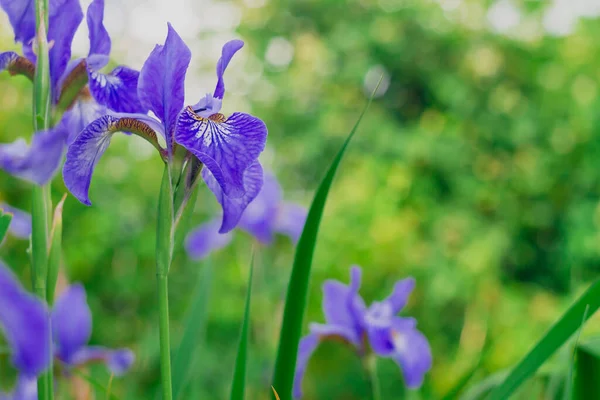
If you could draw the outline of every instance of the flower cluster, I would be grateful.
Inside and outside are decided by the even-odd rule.
[[[287,235],[293,242],[297,241],[303,229],[307,214],[306,209],[298,204],[287,202],[283,200],[282,190],[275,176],[269,172],[264,175],[264,183],[260,192],[244,211],[237,226],[250,234],[259,242],[266,245],[271,244],[276,233]],[[211,252],[222,248],[228,245],[232,239],[232,232],[220,234],[219,229],[220,223],[219,219],[214,219],[198,227],[189,233],[186,239],[186,249],[189,256],[194,259],[202,259],[208,256]]]
[[[12,363],[19,373],[16,385],[11,394],[0,394],[0,399],[28,400],[37,398],[36,378],[50,366],[49,355],[53,354],[60,365],[66,370],[94,362],[103,362],[116,375],[121,375],[129,369],[134,361],[134,354],[128,349],[111,350],[100,346],[86,346],[91,336],[92,322],[91,312],[86,300],[86,294],[82,286],[78,284],[71,285],[59,298],[50,312],[43,301],[25,291],[7,267],[0,262],[0,327],[4,334],[11,350]],[[51,334],[53,339],[51,344],[46,338]]]
[[[293,396],[297,398],[302,396],[301,385],[310,357],[321,341],[331,339],[340,339],[353,347],[361,357],[367,357],[372,352],[382,357],[391,358],[398,363],[403,373],[405,383],[410,388],[420,387],[426,373],[432,366],[432,356],[429,344],[423,334],[416,329],[416,319],[396,316],[404,307],[415,285],[414,279],[408,278],[400,281],[395,284],[392,294],[381,302],[373,302],[368,308],[359,293],[362,271],[358,266],[351,267],[351,277],[349,286],[334,280],[325,282],[323,286],[323,308],[326,324],[313,323],[310,327],[310,334],[302,339],[299,346]]]

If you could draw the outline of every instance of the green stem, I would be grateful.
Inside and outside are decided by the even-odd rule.
[[[377,357],[373,354],[368,354],[364,359],[363,363],[371,389],[372,395],[372,400],[382,400],[381,391],[379,379],[377,371]]]
[[[168,273],[172,259],[174,238],[173,201],[173,193],[168,165],[165,165],[159,198],[157,225],[156,260],[156,270],[159,313],[159,325],[160,357],[163,400],[172,400],[172,386],[170,344],[169,319],[168,298]]]

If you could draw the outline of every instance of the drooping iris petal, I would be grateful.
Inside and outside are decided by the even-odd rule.
[[[66,143],[69,146],[87,126],[97,119],[106,114],[106,107],[100,105],[90,98],[85,98],[80,95],[73,105],[68,111],[64,113],[60,123],[68,133]]]
[[[168,34],[164,45],[156,45],[144,64],[140,73],[138,84],[138,96],[144,108],[152,111],[164,124],[168,152],[171,153],[173,134],[178,115],[184,105],[184,82],[186,73],[191,57],[190,50],[170,24],[168,24]]]
[[[88,64],[88,79],[90,91],[97,102],[116,112],[133,113],[143,113],[146,111],[138,98],[137,91],[139,72],[124,66],[118,66],[110,74],[104,74],[93,68]]]
[[[224,81],[223,76],[226,69],[230,61],[236,52],[240,50],[243,46],[244,42],[240,40],[233,40],[228,42],[223,46],[222,50],[222,54],[217,64],[217,75],[218,79],[216,87],[213,96],[218,99],[223,99],[225,91]]]
[[[55,304],[52,313],[52,328],[53,338],[56,348],[56,353],[60,359],[67,363],[71,363],[75,354],[85,346],[90,339],[92,326],[92,319],[91,312],[87,304],[85,289],[79,284],[74,284],[69,287],[59,298]]]
[[[397,282],[394,287],[392,294],[385,299],[384,302],[388,303],[391,309],[393,315],[397,314],[406,304],[411,293],[414,288],[416,283],[414,278],[407,278]]]
[[[303,230],[307,216],[307,211],[305,207],[294,203],[284,202],[279,207],[277,217],[275,224],[275,231],[289,236],[293,242],[297,242]]]
[[[366,327],[369,343],[373,351],[380,356],[389,356],[395,353],[394,337],[393,336],[394,329],[401,328],[404,330],[415,329],[418,322],[413,318],[394,317],[379,323],[371,324],[368,316],[366,319]]]
[[[92,176],[95,167],[100,158],[106,150],[114,133],[112,129],[117,120],[116,118],[107,115],[98,119],[89,125],[82,131],[68,148],[65,163],[63,167],[63,178],[66,186],[69,190],[78,200],[87,205],[91,205],[88,194]]]
[[[200,226],[188,234],[185,243],[185,247],[190,258],[198,260],[206,258],[211,252],[222,248],[229,244],[232,238],[231,233],[220,234],[219,229],[221,225],[221,220],[216,219]]]
[[[30,61],[24,57],[20,56],[16,53],[11,51],[0,53],[0,72],[7,70],[12,76],[17,74],[27,76],[31,80],[33,80],[35,72],[35,65]]]
[[[263,183],[263,174],[261,165],[256,160],[252,165],[248,167],[244,173],[244,184],[245,192],[242,197],[235,198],[231,198],[225,195],[215,177],[209,169],[205,168],[202,169],[202,177],[221,205],[223,210],[223,218],[219,233],[227,233],[235,227],[248,204],[258,195]]]
[[[13,236],[24,239],[28,239],[31,234],[31,215],[28,213],[4,203],[0,203],[0,209],[1,209],[12,214],[12,219],[9,228],[9,230]]]
[[[64,148],[66,137],[66,133],[60,125],[52,129],[35,133],[33,137],[31,146],[28,146],[25,140],[21,138],[12,143],[0,145],[0,168],[17,177],[42,185],[48,182],[54,175],[60,164]]]
[[[58,84],[71,57],[71,45],[76,31],[83,18],[83,12],[80,5],[79,0],[49,0],[49,10],[48,41],[53,43],[49,51],[50,67],[51,85],[53,92],[53,98],[57,99],[60,94]]]
[[[50,321],[48,312],[43,302],[25,291],[10,271],[4,264],[0,263],[0,327],[11,350],[11,360],[15,367],[23,374],[28,377],[35,377],[46,369],[50,362],[50,352],[49,343],[46,339],[50,333]]]
[[[15,35],[15,41],[23,44],[27,43],[34,38],[36,29],[35,12],[35,0],[23,0],[19,1],[15,0],[0,0],[0,6],[7,14]]]
[[[104,0],[93,0],[91,4],[88,7],[86,15],[86,19],[88,27],[90,44],[89,55],[98,54],[109,55],[111,48],[111,39],[106,29],[103,24],[104,8]]]
[[[5,69],[9,68],[10,65],[16,61],[18,57],[19,57],[17,53],[10,51],[6,52],[4,52],[0,53],[0,72],[4,71]]]
[[[407,328],[398,322],[396,322],[392,329],[393,340],[395,351],[392,357],[401,367],[405,383],[410,388],[418,388],[422,384],[425,374],[432,368],[432,356],[431,349],[427,340],[423,334],[416,329]]]
[[[135,355],[130,349],[122,349],[114,350],[99,346],[87,346],[82,348],[73,356],[69,362],[70,366],[77,366],[97,362],[103,362],[115,376],[120,376],[127,372],[133,364],[135,360]]]
[[[245,171],[258,157],[265,147],[267,135],[267,129],[263,121],[251,115],[243,113],[235,113],[226,119],[220,114],[216,114],[206,119],[195,114],[188,106],[181,114],[178,120],[175,136],[175,140],[195,155],[210,171],[225,194],[230,197],[243,197],[245,192],[244,185]]]
[[[278,207],[282,200],[283,195],[280,187],[275,177],[271,174],[265,174],[262,189],[253,201],[248,205],[239,222],[239,227],[253,235],[256,239],[265,244],[271,243],[273,239],[276,219],[277,219]]]
[[[330,280],[326,281],[323,285],[323,310],[327,324],[343,326],[347,327],[353,331],[357,339],[361,337],[364,329],[363,315],[366,307],[364,301],[358,292],[360,287],[361,275],[361,269],[354,266],[351,270],[351,280],[350,285],[345,285],[338,281]]]

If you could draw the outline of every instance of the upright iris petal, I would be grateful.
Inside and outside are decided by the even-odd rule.
[[[40,300],[25,291],[7,267],[0,262],[0,327],[11,349],[11,360],[15,367],[24,375],[29,378],[37,376],[47,368],[50,362],[50,353],[49,344],[46,339],[50,333],[50,322],[47,309]]]
[[[102,55],[109,55],[111,48],[111,39],[106,29],[103,24],[104,10],[104,0],[94,0],[88,7],[86,18],[89,32],[90,46],[89,55],[95,54]]]
[[[24,44],[28,43],[35,35],[36,26],[35,15],[35,0],[25,0],[21,1],[9,0],[0,0],[0,6],[7,14],[15,35],[15,41]]]
[[[217,64],[217,75],[218,81],[214,93],[213,97],[217,99],[223,99],[225,91],[224,80],[223,76],[226,69],[230,61],[237,51],[238,51],[244,46],[244,42],[240,40],[232,40],[225,44],[222,50],[222,54]]]
[[[140,74],[138,85],[138,96],[143,106],[153,112],[163,123],[168,151],[170,155],[173,144],[173,135],[178,114],[182,110],[184,102],[184,82],[186,73],[191,57],[190,50],[170,24],[168,24],[168,34],[164,45],[156,45],[144,65]]]

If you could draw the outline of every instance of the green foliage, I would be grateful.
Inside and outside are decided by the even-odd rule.
[[[3,240],[5,236],[8,231],[10,224],[12,220],[12,214],[8,213],[4,213],[0,208],[0,242]]]

